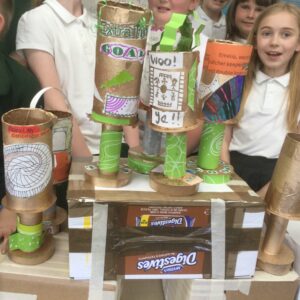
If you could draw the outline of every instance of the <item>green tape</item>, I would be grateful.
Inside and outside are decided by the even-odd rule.
[[[208,123],[206,122],[203,129],[199,146],[197,164],[200,168],[204,169],[208,169],[212,170],[217,168],[219,164],[222,145],[223,141],[225,126],[223,123]]]
[[[185,133],[175,134],[166,134],[166,151],[164,167],[164,175],[171,179],[176,179],[180,178],[184,176],[186,172],[186,142],[187,138]]]
[[[122,85],[131,81],[134,80],[134,76],[127,71],[128,70],[123,70],[117,75],[111,79],[103,83],[100,87],[101,89],[105,89],[113,87]]]
[[[13,234],[9,236],[9,248],[11,251],[16,250],[20,250],[24,252],[29,252],[27,253],[33,252],[40,248],[42,244],[43,240],[42,229],[43,231],[42,223],[37,225],[29,226],[18,223],[17,226],[17,233]]]
[[[91,115],[92,120],[94,120],[94,121],[106,124],[115,125],[130,125],[130,119],[120,119],[112,118],[108,116],[99,114],[93,111]]]
[[[119,165],[121,149],[122,139],[122,131],[118,131],[106,130],[108,131],[103,131],[101,135],[100,146],[100,153],[98,166],[100,170],[106,173],[117,173],[119,169]]]
[[[173,47],[175,44],[176,40],[177,30],[182,26],[184,22],[187,17],[187,15],[175,13],[173,13],[170,20],[165,26],[164,32],[162,38],[160,42],[160,51],[167,51],[165,52],[173,51]]]
[[[197,60],[195,60],[191,69],[189,73],[188,86],[188,105],[194,112],[195,106],[195,96],[197,73],[197,69],[198,63],[197,65]]]
[[[152,160],[148,160],[136,157],[133,157],[129,155],[128,158],[128,167],[134,171],[141,174],[149,174],[152,169],[158,166],[161,162],[156,161]]]
[[[205,27],[204,23],[203,25],[202,23],[194,33],[194,48],[195,48],[199,46],[200,46],[201,41],[200,38],[200,34],[203,30]]]

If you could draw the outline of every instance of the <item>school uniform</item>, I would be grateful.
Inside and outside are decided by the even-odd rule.
[[[56,0],[46,0],[42,5],[32,10],[25,13],[19,21],[17,36],[17,50],[33,49],[47,52],[54,57],[57,70],[63,92],[67,98],[72,111],[73,115],[77,121],[81,131],[92,154],[98,154],[101,131],[101,124],[90,120],[89,115],[92,111],[94,94],[95,51],[96,43],[96,19],[89,15],[85,9],[80,17],[75,17]]]
[[[205,29],[201,32],[211,39],[225,39],[226,33],[226,18],[224,14],[222,12],[220,19],[216,22],[211,19],[204,11],[201,7],[199,5],[195,12],[198,17],[199,17],[201,21],[204,21],[205,25]]]
[[[288,89],[290,74],[288,73],[278,77],[271,77],[258,70],[252,85],[252,87],[245,105],[242,117],[238,124],[233,129],[232,139],[229,146],[231,163],[235,169],[236,173],[248,183],[250,187],[256,191],[270,181],[276,162],[278,158],[285,138],[288,131],[286,118],[288,94]]]

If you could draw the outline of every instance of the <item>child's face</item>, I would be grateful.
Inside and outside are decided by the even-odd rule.
[[[263,66],[262,71],[266,74],[272,77],[275,77],[283,75],[288,72],[289,67],[289,63],[295,52],[300,50],[300,43],[299,38],[300,34],[299,27],[296,16],[288,12],[284,11],[275,13],[264,18],[258,26],[256,42],[256,49]]]
[[[214,13],[220,13],[223,8],[228,1],[229,0],[203,0],[202,3],[202,7],[204,8],[205,12],[206,10],[211,12]]]
[[[250,32],[253,26],[254,22],[257,17],[265,8],[264,6],[260,6],[255,3],[255,0],[247,0],[239,3],[236,8],[235,19],[235,23],[238,30],[242,38],[247,39]]]
[[[149,6],[152,11],[153,11],[154,25],[157,27],[162,27],[170,20],[172,13],[187,13],[195,9],[199,3],[199,0],[149,0]]]

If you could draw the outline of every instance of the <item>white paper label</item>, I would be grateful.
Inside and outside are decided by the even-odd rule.
[[[165,128],[182,128],[183,126],[184,112],[169,112],[157,110],[153,108],[152,109],[152,123],[155,125]]]
[[[262,228],[263,226],[264,217],[265,213],[263,212],[259,212],[255,213],[245,212],[243,221],[242,228]]]
[[[149,58],[150,66],[157,68],[166,69],[170,69],[183,68],[183,53],[174,53],[172,52],[168,53],[150,52],[149,54]]]

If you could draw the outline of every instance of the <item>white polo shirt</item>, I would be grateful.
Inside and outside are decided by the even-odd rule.
[[[201,32],[211,39],[225,39],[226,33],[226,18],[224,14],[221,15],[220,19],[216,22],[211,19],[204,11],[201,7],[199,5],[195,12],[201,20],[205,22],[205,27],[203,31]]]
[[[258,70],[246,103],[244,113],[240,121],[237,126],[233,128],[233,136],[229,148],[230,151],[237,151],[243,154],[251,156],[261,156],[269,158],[278,158],[282,146],[288,130],[287,128],[286,115],[288,94],[287,90],[289,82],[290,74],[288,73],[282,76],[272,78]]]
[[[90,120],[87,115],[91,113],[93,104],[94,86],[95,58],[96,36],[96,19],[91,17],[85,9],[83,15],[79,17],[75,17],[68,11],[56,0],[46,0],[43,5],[29,11],[22,16],[19,22],[16,42],[18,50],[31,49],[41,50],[50,53],[54,58],[62,89],[70,104],[72,112],[78,123],[81,131],[84,136],[90,151],[94,154],[99,153],[99,140],[101,133],[101,125]]]

